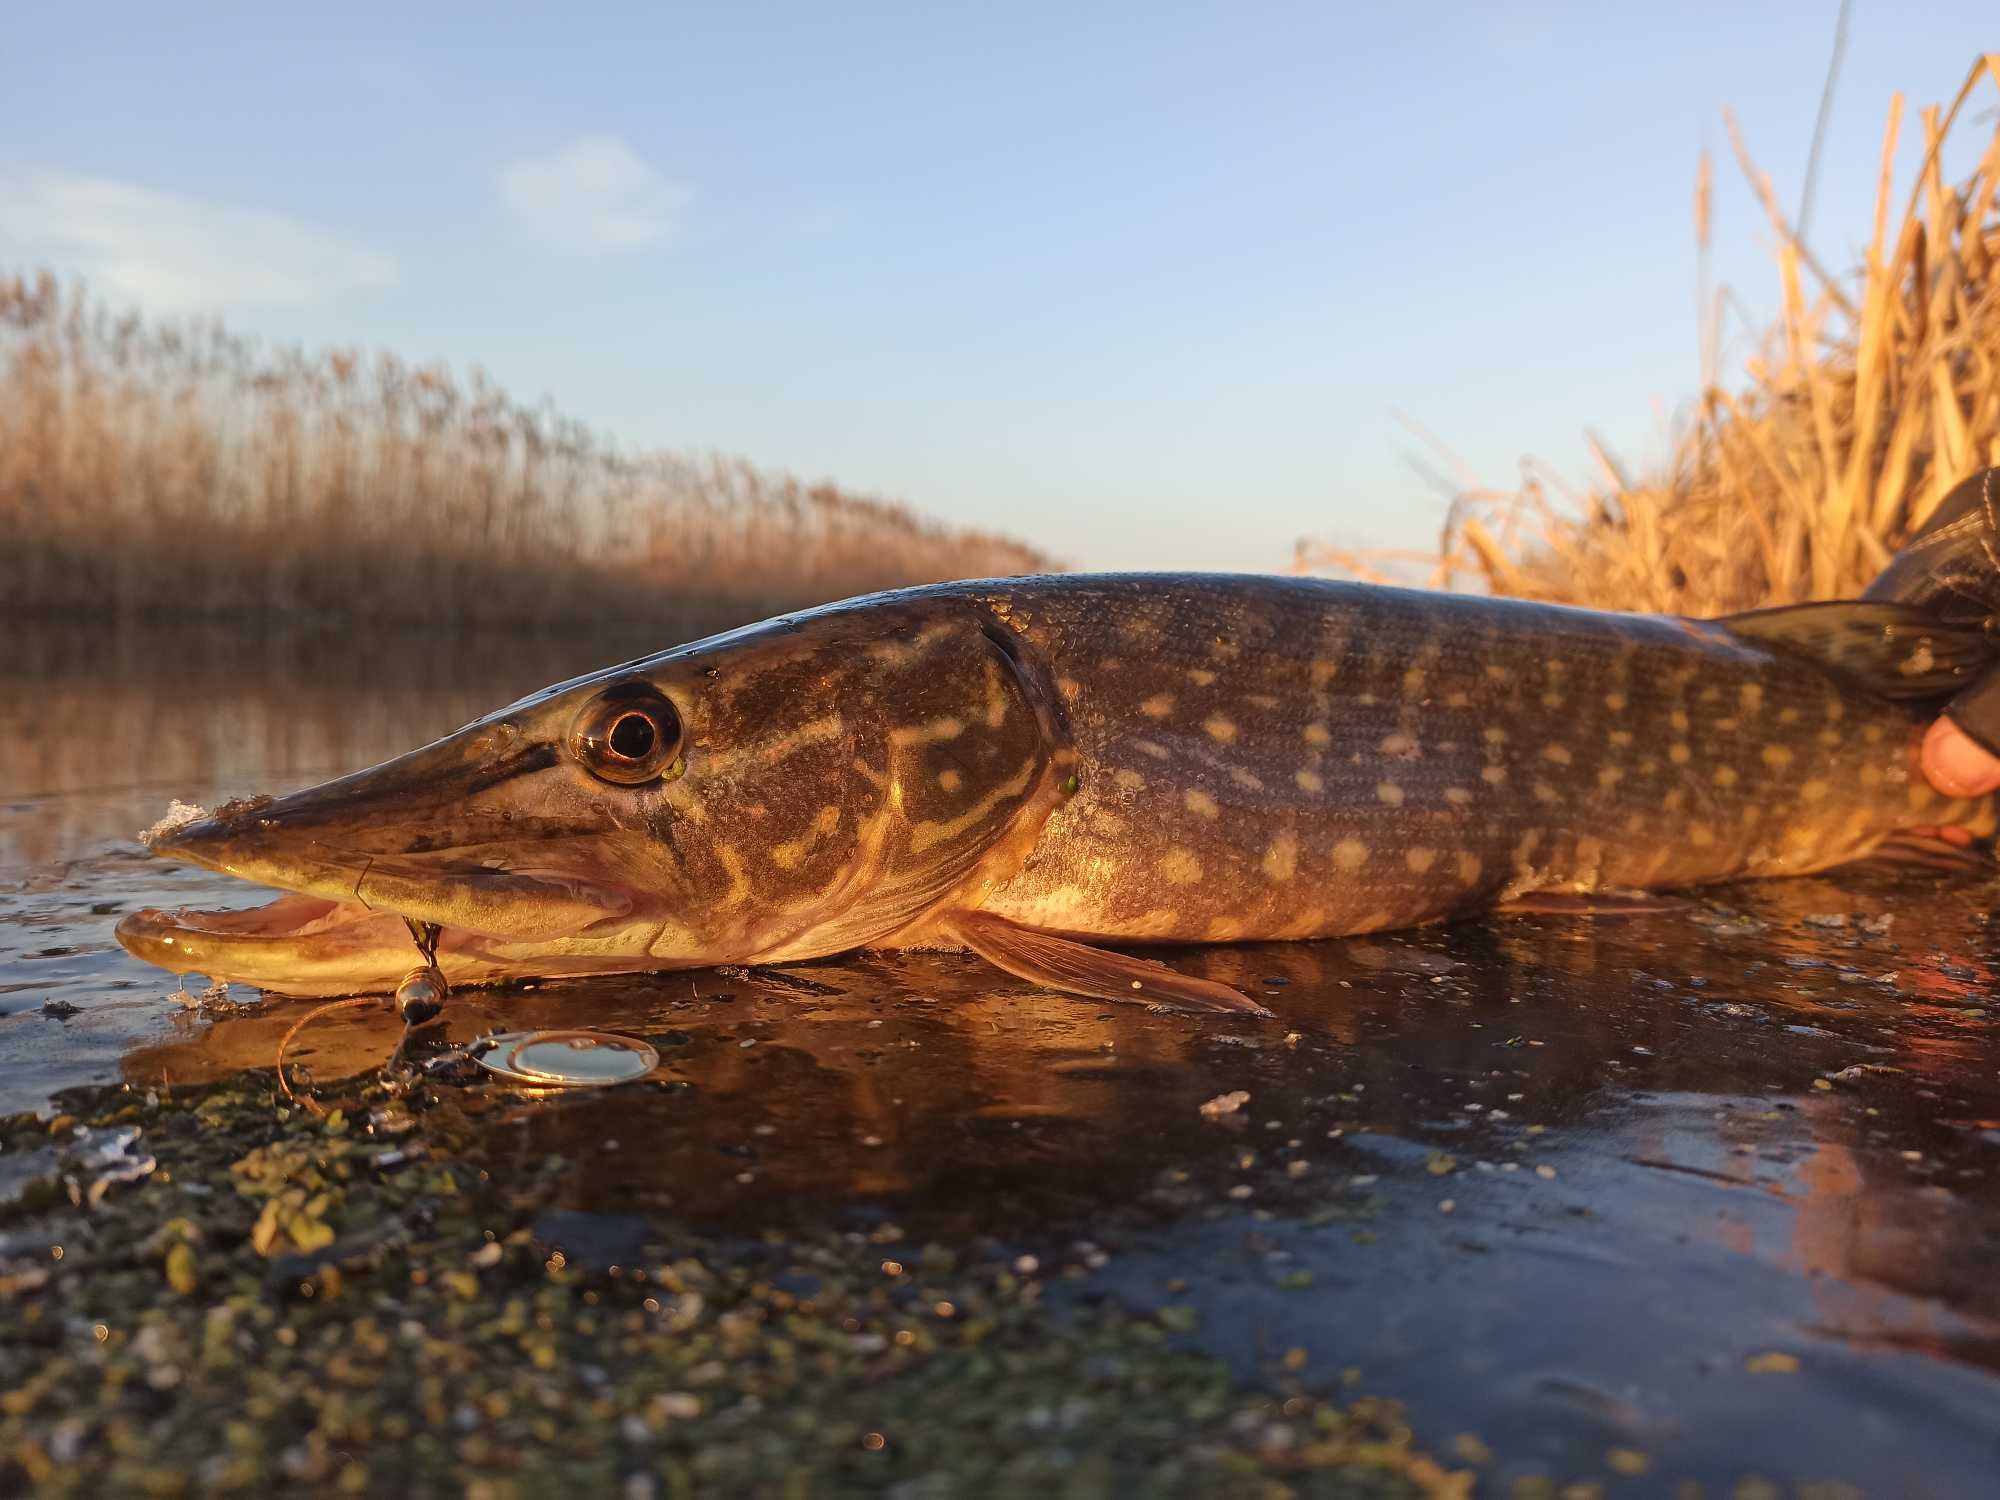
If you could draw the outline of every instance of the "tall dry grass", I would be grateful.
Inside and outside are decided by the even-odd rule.
[[[1756,169],[1731,119],[1731,140],[1774,230],[1783,313],[1731,392],[1715,372],[1725,297],[1705,298],[1702,392],[1661,475],[1633,480],[1594,442],[1603,485],[1577,495],[1540,466],[1531,466],[1520,489],[1502,492],[1470,486],[1455,499],[1439,553],[1418,559],[1353,553],[1302,542],[1297,564],[1377,576],[1389,565],[1418,563],[1426,582],[1560,602],[1702,615],[1858,593],[1957,480],[2000,457],[2000,116],[1972,173],[1953,184],[1942,180],[1940,150],[1984,80],[2000,91],[2000,53],[1981,57],[1948,109],[1926,108],[1919,115],[1925,155],[1897,220],[1892,166],[1903,126],[1903,97],[1893,96],[1884,135],[1872,237],[1861,267],[1831,275],[1786,219],[1771,181]],[[1711,171],[1704,157],[1696,194],[1696,233],[1707,265]]]
[[[0,610],[125,617],[147,614],[546,626],[671,617],[739,618],[898,584],[1046,569],[1045,557],[1003,537],[945,529],[892,504],[757,469],[739,460],[660,453],[631,458],[548,406],[523,406],[482,378],[351,352],[267,352],[213,323],[156,323],[112,313],[80,286],[64,288],[48,273],[0,280]]]

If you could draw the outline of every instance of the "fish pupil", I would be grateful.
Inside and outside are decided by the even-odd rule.
[[[643,714],[629,713],[620,717],[613,725],[608,737],[609,748],[617,755],[628,760],[641,759],[653,750],[656,738],[656,732],[650,720]]]

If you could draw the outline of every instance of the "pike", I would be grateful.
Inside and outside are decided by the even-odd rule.
[[[406,921],[437,926],[436,962],[453,987],[545,977],[803,961],[863,948],[968,948],[1008,973],[1072,995],[1174,1008],[1262,1013],[1246,995],[1117,948],[1342,936],[1439,921],[1526,903],[1614,904],[1626,893],[1812,872],[1894,853],[1944,865],[1984,862],[1936,831],[1994,834],[1994,802],[1943,797],[1917,771],[1915,740],[1934,709],[1996,657],[1982,624],[1897,602],[1843,602],[1692,621],[1298,578],[1137,573],[963,582],[870,595],[712,637],[545,689],[401,758],[287,796],[236,802],[153,837],[152,851],[286,891],[250,912],[134,912],[117,929],[124,947],[152,963],[301,996],[387,991],[410,966]]]

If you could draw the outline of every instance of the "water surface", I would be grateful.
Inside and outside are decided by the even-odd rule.
[[[1184,1338],[1248,1371],[1295,1348],[1310,1373],[1406,1400],[1422,1441],[1444,1454],[1477,1433],[1493,1476],[1597,1477],[1637,1495],[1695,1480],[1719,1493],[1754,1477],[1899,1495],[1982,1494],[2000,1457],[2000,1042],[1994,1035],[1992,885],[1898,883],[1857,875],[1733,888],[1686,910],[1613,920],[1509,919],[1358,942],[1203,949],[1173,961],[1256,994],[1278,1015],[1271,1024],[1162,1016],[1042,995],[971,960],[936,955],[870,957],[785,969],[596,979],[458,996],[430,1051],[499,1027],[589,1024],[648,1037],[664,1056],[658,1079],[603,1093],[540,1099],[478,1078],[461,1085],[510,1160],[574,1159],[565,1206],[587,1214],[659,1213],[735,1231],[885,1223],[948,1243],[990,1238],[1087,1275],[1053,1292],[1194,1310]],[[116,915],[139,905],[249,901],[233,881],[143,858],[131,840],[174,796],[199,801],[302,784],[403,750],[541,684],[663,641],[393,646],[50,636],[15,655],[0,688],[0,1108],[36,1107],[57,1086],[120,1079],[164,1091],[268,1063],[303,1005],[238,993],[204,1004],[112,943]],[[322,1084],[379,1065],[400,1033],[384,1010],[334,1015],[307,1033],[296,1055]]]

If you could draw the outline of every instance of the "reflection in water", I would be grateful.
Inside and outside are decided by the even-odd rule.
[[[862,958],[784,970],[622,977],[459,994],[420,1052],[532,1026],[601,1027],[644,1038],[661,1052],[656,1076],[641,1084],[558,1097],[532,1095],[473,1070],[425,1088],[481,1120],[495,1168],[573,1161],[565,1207],[644,1213],[748,1231],[838,1223],[952,1243],[990,1235],[1046,1258],[1085,1257],[1091,1295],[1192,1304],[1203,1315],[1194,1339],[1251,1369],[1275,1350],[1305,1348],[1317,1367],[1358,1366],[1369,1389],[1408,1398],[1425,1441],[1473,1431],[1499,1453],[1499,1471],[1598,1472],[1608,1448],[1649,1454],[1654,1478],[1847,1480],[1874,1493],[1976,1494],[2000,1448],[2000,1050],[1991,1014],[1990,887],[1899,886],[1858,877],[1746,886],[1684,913],[1486,922],[1368,941],[1212,949],[1175,958],[1264,1000],[1275,1023],[1156,1016],[1039,994],[972,961],[939,954]],[[42,778],[0,820],[13,887],[0,897],[0,1043],[20,1060],[3,1082],[18,1090],[115,1070],[138,1086],[176,1088],[267,1066],[302,1004],[170,1007],[171,984],[109,946],[112,914],[138,901],[206,901],[226,882],[140,860],[106,846],[152,815],[166,789],[206,794],[335,770],[403,747],[571,668],[519,662],[511,681],[453,676],[374,691],[363,668],[332,663],[308,692],[209,675],[209,711],[239,692],[234,733],[195,703],[125,687],[48,691],[14,685],[4,710],[18,726],[33,703],[60,702],[67,744],[86,745],[112,720],[160,749],[152,765],[108,747],[110,785],[154,776],[195,785],[149,790],[150,810],[108,794],[33,795],[93,785],[73,757],[0,739]],[[342,1012],[301,1037],[295,1056],[332,1096],[391,1052],[401,1025],[388,1008]],[[1237,1113],[1205,1117],[1202,1102],[1240,1089]],[[81,1008],[51,1021],[38,1007],[55,996]]]

